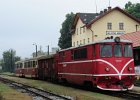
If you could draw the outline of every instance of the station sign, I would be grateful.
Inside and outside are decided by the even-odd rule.
[[[106,31],[106,35],[121,35],[126,33],[123,31]]]

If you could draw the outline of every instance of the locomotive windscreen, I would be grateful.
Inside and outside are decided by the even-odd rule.
[[[100,47],[100,51],[101,57],[112,57],[112,45],[106,44],[102,44]]]

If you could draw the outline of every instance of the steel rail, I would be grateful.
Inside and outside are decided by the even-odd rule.
[[[39,96],[44,98],[48,100],[72,100],[72,98],[70,97],[68,97],[60,95],[50,92],[40,89],[38,89],[38,88],[27,85],[17,82],[4,78],[0,77],[0,81],[6,83],[8,83],[9,84],[17,87],[25,90]]]

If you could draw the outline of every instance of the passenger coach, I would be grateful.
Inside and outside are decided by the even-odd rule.
[[[22,59],[22,61],[18,61],[15,63],[16,67],[15,72],[16,72],[16,76],[27,77],[37,78],[38,76],[38,69],[37,58],[33,58],[31,59],[27,59],[23,61]]]

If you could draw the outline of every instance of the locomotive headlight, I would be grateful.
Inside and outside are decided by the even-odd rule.
[[[108,73],[110,69],[109,68],[109,67],[106,67],[105,69]]]
[[[131,71],[132,71],[132,67],[128,67],[128,70]]]

